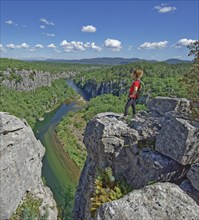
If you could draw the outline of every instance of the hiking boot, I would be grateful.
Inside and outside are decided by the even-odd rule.
[[[124,115],[122,116],[121,116],[117,119],[122,120],[127,120],[128,118],[129,117]]]

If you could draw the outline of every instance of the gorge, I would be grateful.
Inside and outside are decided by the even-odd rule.
[[[121,114],[109,111],[102,111],[105,107],[110,110],[109,104],[115,107],[118,100],[108,95],[103,108],[97,104],[102,113],[98,114],[93,117],[88,118],[87,125],[84,135],[84,143],[87,148],[87,159],[79,179],[80,171],[65,153],[55,133],[55,129],[62,117],[72,111],[77,112],[81,107],[74,101],[69,101],[58,106],[51,112],[44,114],[43,121],[37,121],[34,131],[36,136],[41,142],[36,139],[27,145],[32,149],[20,146],[19,142],[26,144],[32,134],[21,134],[28,126],[26,122],[6,113],[2,113],[1,130],[1,139],[5,140],[1,150],[1,157],[10,162],[8,167],[4,161],[2,171],[4,180],[3,185],[4,193],[1,197],[3,218],[12,215],[20,201],[27,192],[37,192],[45,201],[40,215],[44,217],[48,211],[48,220],[55,219],[58,213],[54,199],[66,212],[68,218],[72,219],[71,214],[71,204],[67,204],[63,197],[71,186],[75,186],[79,180],[79,183],[75,198],[75,205],[73,211],[73,219],[107,219],[130,220],[132,216],[142,219],[146,217],[153,220],[156,215],[160,218],[197,219],[199,199],[199,171],[198,166],[199,158],[199,130],[199,123],[197,118],[190,118],[191,108],[190,100],[183,98],[171,98],[160,96],[149,101],[146,109],[138,112],[133,118],[123,119]],[[82,88],[92,97],[106,93],[125,92],[124,86],[121,82],[121,87],[111,81],[96,83],[88,80],[88,89]],[[96,201],[102,194],[95,194],[96,180],[102,181],[102,192],[109,190],[115,193],[118,198],[101,201],[97,205],[92,201]],[[68,79],[67,84],[83,96],[82,90],[75,85],[72,80]],[[109,177],[112,182],[106,182],[103,178],[107,170],[109,170]],[[16,178],[18,186],[11,187],[12,178]],[[41,182],[41,175],[45,178],[47,187]],[[10,129],[6,127],[11,122],[19,126],[11,125]],[[34,148],[31,144],[36,147],[34,157],[31,152]],[[12,195],[17,198],[13,205]],[[10,206],[9,211],[5,211],[8,203]],[[41,143],[45,146],[45,156]],[[17,170],[12,171],[15,163]],[[35,168],[30,173],[30,166]],[[21,88],[26,80],[22,80]],[[41,174],[41,159],[43,166]],[[10,205],[6,198],[12,201]],[[23,150],[31,153],[25,154]],[[121,183],[125,185],[119,188]],[[15,192],[16,187],[20,190]],[[120,190],[116,193],[115,189]],[[94,208],[95,212],[90,209]]]

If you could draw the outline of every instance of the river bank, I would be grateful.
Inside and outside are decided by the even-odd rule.
[[[81,99],[78,96],[78,101],[71,100],[71,103],[65,102],[56,108],[51,112],[44,114],[44,121],[37,121],[34,130],[35,135],[42,143],[46,150],[45,157],[44,155],[43,160],[42,175],[45,180],[46,184],[50,188],[59,207],[66,207],[67,196],[71,197],[71,195],[67,195],[67,191],[71,193],[73,198],[77,186],[80,174],[80,170],[70,158],[64,149],[57,137],[55,130],[58,125],[64,116],[65,116],[70,112],[75,112],[82,108],[82,101],[84,102],[85,97],[82,91],[78,89],[75,85],[72,80],[67,80],[67,84],[79,94],[83,96]],[[67,213],[70,216],[73,206],[73,201],[69,201],[70,203],[68,208]]]

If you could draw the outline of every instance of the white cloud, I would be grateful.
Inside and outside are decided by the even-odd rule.
[[[35,46],[29,49],[29,52],[35,52],[39,49],[45,48],[44,47],[44,46],[40,44],[36,44]]]
[[[54,37],[56,35],[52,33],[46,33],[46,36],[50,37]]]
[[[56,25],[52,22],[51,22],[44,18],[40,18],[39,20],[46,25],[53,25],[51,26]]]
[[[19,47],[25,49],[29,48],[29,45],[25,43],[21,43],[23,44],[19,45]]]
[[[23,43],[20,45],[15,45],[11,43],[11,44],[6,45],[7,48],[12,49],[25,49],[29,48],[29,45],[25,43]]]
[[[168,42],[169,41],[162,41],[158,42],[146,42],[140,45],[139,48],[140,49],[158,49],[165,48],[167,46]]]
[[[40,44],[36,44],[34,48],[40,49],[44,48],[44,46]]]
[[[84,44],[84,47],[88,49],[92,49],[96,51],[97,52],[99,52],[103,49],[101,47],[96,45],[95,42],[89,43],[91,42],[88,42]]]
[[[68,42],[65,40],[61,42],[60,46],[61,46],[63,47],[65,52],[69,52],[80,51],[84,51],[85,49],[83,42],[78,41],[74,41]]]
[[[53,44],[49,44],[48,47],[49,48],[55,49],[57,47],[52,43]]]
[[[47,28],[43,25],[40,25],[41,30],[42,29],[43,29]]]
[[[10,49],[15,49],[17,47],[13,44],[9,44],[5,46]]]
[[[7,20],[6,22],[5,20],[5,23],[11,25],[15,23],[11,20]]]
[[[122,49],[121,42],[120,41],[113,39],[108,38],[108,40],[107,38],[104,42],[104,46],[112,50],[113,51],[120,51],[121,47]]]
[[[177,48],[186,47],[192,43],[193,43],[197,40],[188,39],[184,38],[185,39],[181,39],[173,46]]]
[[[10,20],[5,21],[6,24],[18,26],[19,25],[14,22],[15,21]]]
[[[92,25],[86,25],[88,26],[83,26],[81,30],[83,32],[87,32],[91,33],[96,32],[97,29],[95,29],[97,28]]]
[[[99,52],[103,49],[102,48],[94,44],[96,43],[92,42],[90,45],[90,48],[95,50],[95,51]]]
[[[78,41],[74,41],[68,42],[65,40],[63,40],[60,44],[60,46],[62,46],[65,52],[70,52],[81,51],[85,51],[87,49],[92,49],[96,51],[97,52],[101,51],[102,49],[102,48],[96,45],[95,42],[90,43],[90,42],[85,43]]]
[[[166,13],[171,12],[176,10],[176,7],[169,6],[166,4],[160,4],[162,5],[158,5],[153,8],[155,9],[159,12],[157,13]]]

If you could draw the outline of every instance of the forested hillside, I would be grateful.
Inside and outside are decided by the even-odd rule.
[[[94,69],[98,67],[98,65],[88,65],[76,64],[62,63],[56,62],[50,63],[52,62],[36,61],[32,62],[17,60],[5,58],[0,58],[0,64],[1,62],[0,68],[0,72],[2,75],[2,71],[9,69],[7,68],[15,70],[13,69],[23,70],[21,69],[30,70],[34,70],[47,72],[54,73],[59,73],[67,71],[74,71],[87,70],[94,68]]]
[[[70,64],[62,63],[36,62],[29,62],[23,61],[4,58],[0,58],[0,80],[1,84],[0,89],[1,94],[0,105],[0,111],[5,111],[16,116],[20,118],[25,118],[32,127],[34,127],[36,120],[43,117],[44,113],[53,109],[66,100],[70,99],[75,97],[75,93],[70,87],[66,85],[66,81],[64,79],[67,74],[70,75],[70,72],[73,72],[73,76],[77,73],[99,68],[99,66],[92,65],[86,65]],[[66,73],[64,76],[63,72]]]
[[[20,118],[25,118],[32,127],[34,127],[36,120],[43,117],[44,113],[53,109],[63,102],[68,99],[74,98],[75,93],[66,83],[61,74],[64,72],[68,73],[68,72],[72,71],[76,73],[84,68],[84,70],[88,68],[88,66],[76,65],[70,64],[66,64],[38,62],[28,62],[3,58],[0,58],[1,65],[0,68],[0,77],[1,85],[0,90],[1,94],[0,105],[0,111],[4,111],[14,115]],[[40,88],[37,88],[36,84],[34,91],[17,91],[16,89],[20,83],[25,86],[25,82],[31,82],[35,84],[36,82],[35,75],[41,75],[41,79],[44,75],[48,76],[47,80],[44,76],[44,80],[45,81],[40,80],[37,84],[39,83]],[[57,81],[55,77],[53,77],[56,73],[58,79]],[[50,74],[52,74],[52,81],[50,78]],[[27,90],[31,88],[27,85]],[[2,83],[6,80],[5,84]]]
[[[51,110],[66,100],[74,97],[75,93],[72,89],[67,86],[65,80],[61,79],[53,82],[51,87],[47,87],[49,86],[39,88],[34,92],[22,92],[14,90],[9,89],[4,86],[0,87],[1,96],[0,103],[0,111],[7,112],[16,116],[20,118],[23,118],[27,120],[31,127],[34,127],[36,120],[43,116],[44,112]]]
[[[139,63],[134,63],[123,65],[115,66],[108,69],[101,69],[80,74],[75,78],[75,82],[82,88],[86,90],[90,91],[93,84],[96,89],[96,87],[100,88],[103,84],[106,86],[111,83],[112,85],[113,94],[116,95],[120,94],[120,92],[122,89],[124,94],[128,90],[132,80],[129,72],[131,68],[137,69],[141,69],[145,72],[142,80],[146,86],[146,91],[150,93],[153,97],[163,95],[161,96],[180,97],[185,97],[186,94],[181,84],[178,83],[182,78],[185,73],[187,73],[191,66],[191,64],[184,63],[176,64],[159,63],[137,62]],[[97,90],[96,92],[93,94],[97,94]]]

